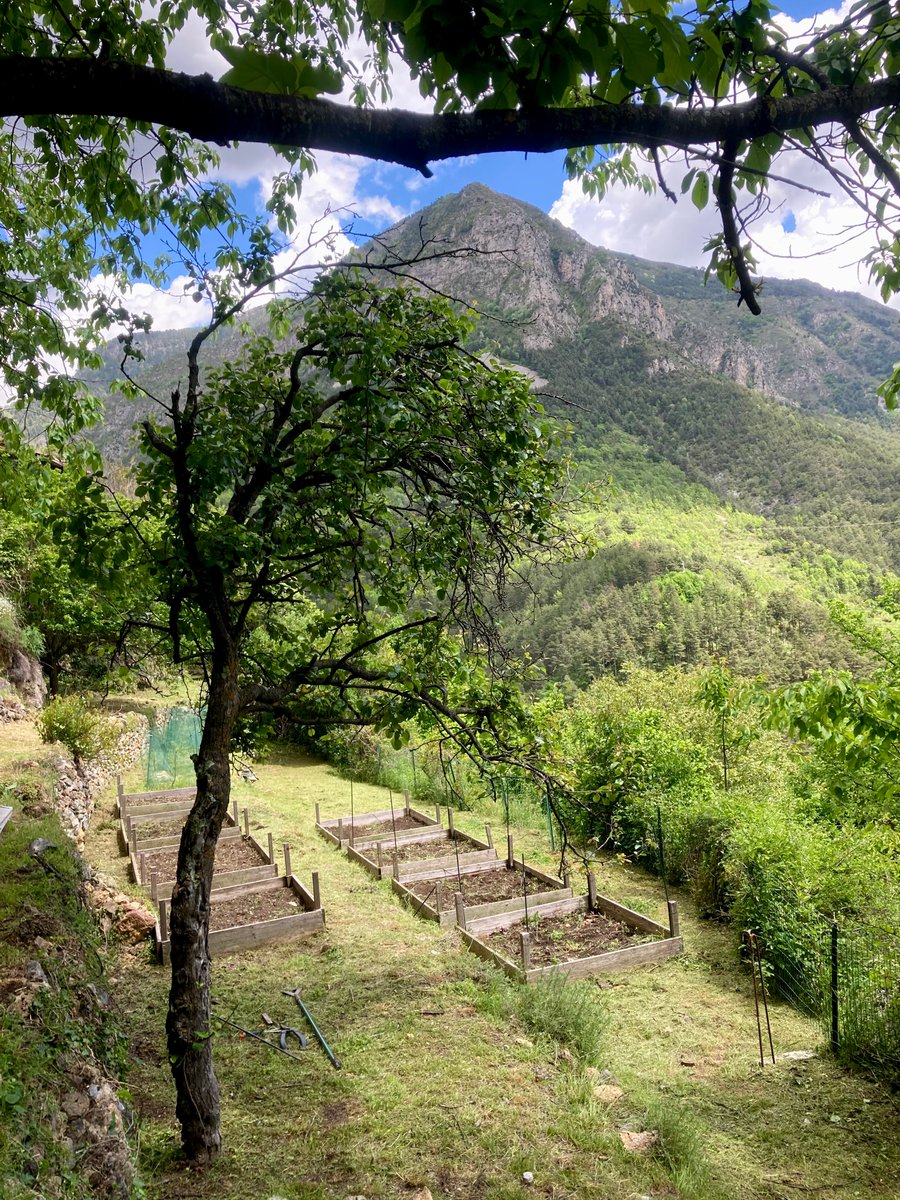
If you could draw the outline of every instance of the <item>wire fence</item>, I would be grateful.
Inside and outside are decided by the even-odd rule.
[[[789,913],[777,932],[766,942],[766,961],[771,990],[820,1023],[833,1050],[848,1061],[866,1066],[894,1082],[900,1082],[900,931],[874,923],[860,924],[832,921],[817,914]]]
[[[183,707],[174,707],[158,713],[150,727],[145,754],[145,777],[148,790],[153,790],[190,785],[195,781],[193,758],[199,748],[204,713]]]

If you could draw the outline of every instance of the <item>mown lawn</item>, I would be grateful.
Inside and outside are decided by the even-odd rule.
[[[257,768],[259,782],[234,786],[240,805],[250,807],[252,824],[292,844],[294,872],[304,878],[319,870],[328,930],[310,941],[225,957],[214,964],[214,1011],[240,1024],[258,1028],[263,1010],[278,1020],[300,1023],[299,1013],[281,989],[298,987],[344,1065],[336,1072],[316,1047],[296,1063],[220,1026],[214,1045],[222,1093],[225,1154],[203,1175],[181,1167],[163,1032],[167,975],[144,954],[123,958],[113,991],[129,1030],[134,1067],[128,1086],[141,1119],[141,1159],[149,1200],[240,1200],[410,1197],[426,1186],[434,1196],[505,1200],[532,1195],[627,1200],[653,1196],[706,1200],[793,1197],[897,1199],[900,1168],[898,1105],[883,1089],[821,1057],[759,1068],[751,980],[737,963],[731,930],[698,920],[682,897],[683,957],[585,986],[590,1005],[606,1012],[606,1032],[586,1058],[523,1024],[509,986],[462,949],[456,935],[413,917],[389,892],[314,833],[315,801],[327,817],[349,812],[349,784],[314,760],[283,752]],[[665,912],[660,882],[611,859],[599,868],[600,890],[660,918]],[[116,852],[111,789],[99,807],[86,852],[99,868],[124,880],[124,861]],[[784,1005],[773,1006],[775,1050],[813,1049],[821,1043],[820,1030]],[[516,844],[536,865],[555,866],[538,814],[534,827],[514,826]],[[619,1131],[656,1130],[660,1144],[645,1157],[623,1149]],[[491,818],[499,846],[506,837],[500,813],[457,814],[457,825],[475,833]],[[355,784],[355,811],[387,807],[385,789]],[[625,1094],[611,1105],[593,1095],[611,1076]],[[128,786],[144,786],[137,771]]]

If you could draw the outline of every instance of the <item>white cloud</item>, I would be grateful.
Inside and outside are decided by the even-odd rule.
[[[769,189],[770,209],[751,225],[759,271],[763,277],[792,279],[805,278],[833,289],[859,292],[879,301],[878,288],[870,282],[863,259],[875,244],[874,234],[864,232],[847,243],[847,231],[859,228],[862,213],[850,199],[837,191],[824,170],[806,159],[784,155],[774,169],[804,187],[774,181]],[[702,248],[709,237],[721,231],[715,203],[698,213],[689,196],[680,196],[675,205],[659,192],[648,195],[633,189],[613,187],[601,202],[585,196],[578,182],[567,181],[549,213],[592,243],[647,259],[697,267],[707,265]],[[669,183],[677,193],[683,167],[667,173]],[[789,233],[782,227],[790,213],[796,225]],[[824,197],[804,189],[815,188],[828,193]]]

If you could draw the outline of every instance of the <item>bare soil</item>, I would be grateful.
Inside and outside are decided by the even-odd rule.
[[[173,836],[179,835],[186,819],[186,814],[181,814],[170,817],[161,817],[156,820],[138,822],[131,827],[136,831],[139,841],[151,838]]]
[[[652,935],[598,913],[577,913],[543,918],[536,914],[530,915],[528,931],[531,940],[532,966],[546,966],[578,958],[586,958],[609,951],[654,940]],[[520,933],[525,931],[524,924],[487,935],[479,935],[490,947],[517,963],[521,959]]]
[[[211,906],[210,928],[214,930],[241,926],[296,914],[305,911],[298,897],[289,887],[266,889],[258,892],[248,893],[223,901],[213,902]]]
[[[354,840],[361,840],[371,837],[375,837],[383,833],[391,835],[394,829],[398,831],[421,828],[426,829],[431,827],[428,823],[424,823],[414,817],[398,813],[393,822],[389,819],[366,824],[353,823]],[[349,820],[344,820],[344,834],[345,838],[349,835],[350,825]],[[336,826],[330,832],[337,833]]]
[[[520,867],[510,870],[504,865],[495,869],[462,876],[462,892],[467,905],[476,905],[520,897],[524,895],[524,876]],[[408,885],[418,898],[431,896],[427,903],[434,904],[434,881],[418,881]],[[528,881],[528,894],[553,890],[553,885],[529,876]],[[443,882],[442,891],[445,897],[458,889],[458,881],[454,878]],[[442,907],[446,907],[449,902],[446,898]]]
[[[397,850],[398,862],[408,862],[455,856],[456,850],[455,842],[448,837],[444,838],[420,842],[398,843]],[[393,842],[386,838],[384,848],[384,860],[387,866],[392,863],[394,851]],[[479,848],[460,838],[458,845],[460,855],[470,853]],[[374,847],[362,852],[375,862],[376,852]]]
[[[260,856],[249,841],[242,837],[219,841],[216,849],[214,867],[214,874],[264,865],[266,860]],[[177,846],[153,851],[144,852],[146,877],[149,881],[151,871],[156,870],[160,880],[166,881],[175,878],[178,853]]]

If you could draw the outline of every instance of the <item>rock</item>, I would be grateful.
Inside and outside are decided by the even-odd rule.
[[[604,1104],[610,1105],[616,1102],[624,1096],[624,1092],[622,1088],[609,1084],[596,1086],[592,1089],[594,1097]]]
[[[154,931],[156,922],[154,916],[137,902],[129,901],[115,921],[115,927],[118,933],[127,941],[131,943],[137,943],[146,939]]]
[[[70,1118],[82,1118],[87,1115],[91,1105],[91,1100],[88,1094],[73,1091],[65,1094],[61,1099],[60,1106],[63,1112]]]
[[[31,960],[25,965],[26,977],[30,982],[35,983],[42,987],[50,987],[50,982],[40,962],[36,960]]]
[[[525,1171],[522,1175],[522,1180],[524,1184],[529,1185],[533,1184],[534,1180],[534,1174],[530,1171]]]
[[[628,1130],[619,1130],[619,1136],[624,1148],[630,1152],[643,1154],[649,1152],[659,1141],[658,1133],[651,1131],[636,1132]]]
[[[411,1200],[433,1200],[432,1193],[428,1187],[421,1187],[413,1193]]]
[[[777,1055],[777,1060],[800,1061],[804,1061],[812,1059],[816,1057],[815,1052],[810,1050],[797,1050],[787,1052]]]

